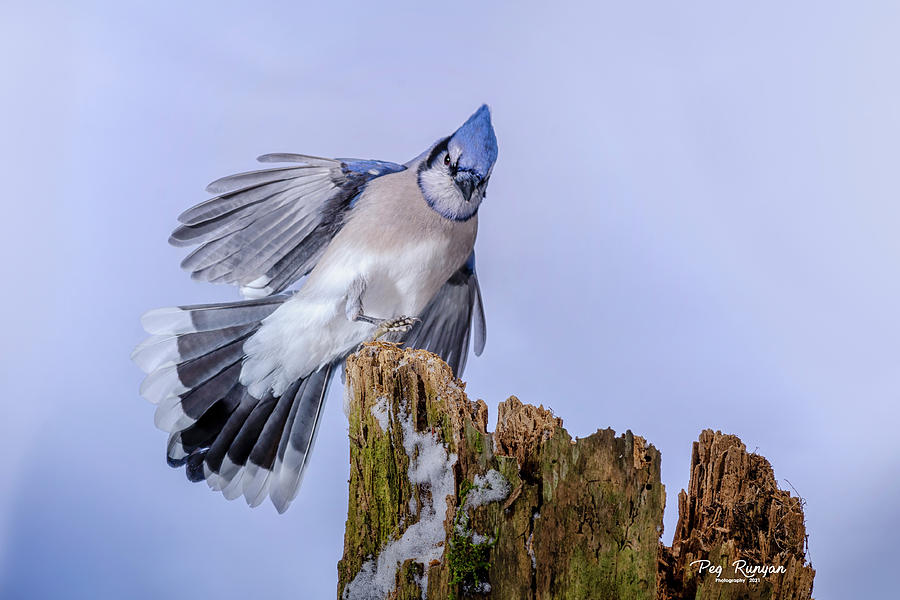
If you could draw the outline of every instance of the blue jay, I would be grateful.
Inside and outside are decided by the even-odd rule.
[[[185,466],[190,481],[203,481],[229,499],[243,495],[251,506],[258,506],[268,495],[279,512],[285,511],[297,493],[312,448],[331,376],[360,343],[386,334],[406,346],[427,349],[440,355],[461,376],[473,333],[475,354],[480,356],[486,340],[485,320],[473,253],[480,207],[499,151],[488,107],[483,105],[455,132],[404,165],[374,160],[328,159],[296,154],[266,154],[257,160],[290,165],[228,176],[211,183],[206,191],[218,195],[183,212],[169,242],[176,246],[198,246],[181,263],[198,280],[239,285],[245,300],[229,303],[155,309],[142,316],[142,324],[151,337],[138,346],[131,357],[147,373],[140,394],[157,405],[154,423],[169,434],[167,460],[172,467]],[[300,280],[299,290],[284,291]]]

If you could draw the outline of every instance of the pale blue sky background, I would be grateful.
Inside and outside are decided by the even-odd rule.
[[[205,198],[204,185],[216,177],[253,167],[258,153],[284,151],[405,161],[460,124],[482,101],[492,104],[500,149],[476,247],[490,330],[485,354],[469,362],[468,391],[492,407],[511,394],[553,407],[576,436],[609,426],[643,435],[661,450],[669,503],[664,540],[671,540],[678,492],[687,482],[691,443],[706,426],[737,434],[805,496],[817,598],[888,597],[892,592],[900,490],[897,404],[900,382],[898,145],[900,138],[900,10],[896,3],[677,3],[491,4],[454,1],[385,7],[375,3],[244,5],[227,3],[97,2],[4,5],[0,25],[3,200],[3,416],[0,420],[0,594],[5,598],[330,598],[334,594],[346,507],[347,443],[338,393],[333,394],[301,496],[282,517],[268,503],[255,511],[191,483],[164,462],[165,434],[153,428],[152,407],[137,395],[141,375],[127,357],[143,336],[137,317],[152,307],[233,299],[234,290],[191,282],[177,266],[184,253],[165,244],[178,212]]]

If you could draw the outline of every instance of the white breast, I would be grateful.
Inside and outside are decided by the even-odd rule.
[[[449,275],[458,265],[447,264],[448,249],[446,240],[439,239],[411,243],[403,247],[401,252],[394,254],[384,254],[374,257],[364,265],[362,275],[367,283],[366,290],[363,296],[363,306],[366,314],[381,318],[389,318],[401,316],[416,316],[421,312]]]
[[[366,315],[379,318],[419,315],[439,289],[468,256],[474,243],[477,221],[454,223],[442,219],[427,207],[415,187],[408,190],[388,189],[389,194],[374,185],[367,203],[361,201],[353,216],[333,240],[301,289],[263,322],[261,328],[243,345],[246,355],[241,374],[241,383],[248,386],[251,394],[260,398],[270,387],[276,396],[281,394],[291,383],[342,356],[373,336],[375,325],[348,320],[346,313],[348,291],[359,277],[364,280],[363,309]]]
[[[350,251],[335,253],[314,278],[310,278],[295,295],[265,320],[259,331],[245,343],[244,350],[247,355],[241,374],[241,382],[249,387],[251,394],[260,398],[269,387],[278,396],[293,382],[350,351],[374,335],[375,325],[349,321],[346,314],[347,292],[357,277],[362,277],[367,284],[362,299],[364,313],[370,317],[385,318],[419,315],[441,286],[458,266],[449,264],[447,246],[441,239],[401,246],[391,253],[362,253]]]

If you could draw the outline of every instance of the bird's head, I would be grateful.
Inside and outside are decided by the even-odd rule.
[[[485,195],[487,186],[498,152],[497,140],[491,123],[490,111],[487,105],[482,105],[456,132],[436,143],[420,166],[418,176],[419,185],[428,204],[446,218],[459,221],[468,220],[476,213]]]

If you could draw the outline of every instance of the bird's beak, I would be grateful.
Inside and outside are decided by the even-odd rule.
[[[476,182],[474,178],[467,173],[462,173],[455,180],[456,184],[466,201],[469,202],[473,191],[476,186]]]

